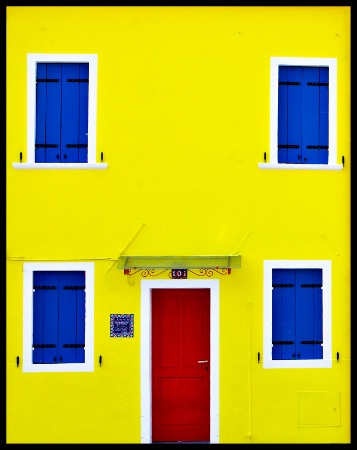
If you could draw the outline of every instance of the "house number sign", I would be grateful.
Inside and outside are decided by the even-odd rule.
[[[187,269],[172,269],[171,272],[171,278],[176,279],[186,279],[187,277]]]

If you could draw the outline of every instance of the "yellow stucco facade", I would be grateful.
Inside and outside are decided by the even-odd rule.
[[[143,366],[146,328],[150,329],[143,298],[145,283],[198,283],[213,285],[217,301],[216,310],[211,309],[216,371],[212,378],[211,443],[350,443],[350,125],[350,7],[6,7],[6,204],[7,250],[6,283],[6,443],[151,443],[150,400],[145,399],[150,389],[149,372]],[[28,54],[97,54],[95,169],[34,170],[29,162]],[[25,322],[24,268],[26,264],[77,263],[93,263],[93,369],[88,371],[34,372],[24,370]],[[272,160],[271,137],[271,58],[326,58],[336,61],[336,147],[332,170],[279,170],[269,165]],[[264,350],[267,321],[264,281],[266,261],[327,261],[331,267],[329,315],[330,354],[325,367],[268,367]],[[187,280],[171,280],[167,271],[156,270],[153,276],[141,271],[127,276],[115,263],[121,254],[146,256],[241,255],[241,266],[227,271],[189,271]],[[134,314],[134,334],[133,338],[110,338],[110,314]]]

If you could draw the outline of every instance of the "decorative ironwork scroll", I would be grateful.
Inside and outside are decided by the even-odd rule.
[[[165,272],[168,272],[168,277],[172,279],[173,278],[172,269],[157,270],[155,269],[124,269],[124,274],[131,276],[140,273],[142,277],[155,277],[159,276]],[[231,268],[224,268],[220,269],[210,268],[205,269],[197,269],[195,270],[191,269],[187,269],[187,271],[197,276],[202,276],[212,277],[216,273],[223,275],[227,275],[231,274]]]

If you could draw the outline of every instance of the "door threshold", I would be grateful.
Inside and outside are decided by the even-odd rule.
[[[205,442],[207,441],[165,441],[159,442],[153,441],[152,444],[210,444],[210,442],[209,441]]]

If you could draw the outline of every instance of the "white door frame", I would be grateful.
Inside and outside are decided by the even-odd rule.
[[[141,315],[140,319],[141,351],[141,387],[141,443],[152,443],[152,395],[151,356],[152,352],[151,345],[151,289],[161,289],[210,288],[210,397],[210,444],[219,443],[219,280],[169,280],[141,280]]]

